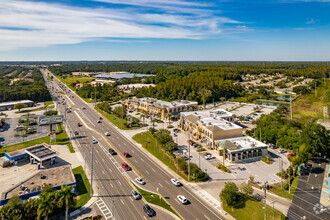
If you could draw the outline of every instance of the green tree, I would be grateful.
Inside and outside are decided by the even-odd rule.
[[[58,199],[57,203],[59,208],[63,206],[65,203],[65,219],[68,220],[68,211],[69,207],[70,207],[74,206],[75,202],[75,195],[72,191],[73,187],[70,187],[66,185],[63,185],[60,191],[56,192],[58,193]]]
[[[35,219],[36,215],[37,217],[37,213],[39,201],[40,200],[31,198],[27,200],[24,203],[24,215],[26,219]]]
[[[232,182],[227,182],[227,183],[222,191],[221,190],[220,197],[221,201],[229,206],[234,206],[237,202],[239,195],[239,193],[238,188],[236,184]]]
[[[168,113],[167,116],[169,124],[170,124],[172,118],[172,114],[170,113]]]
[[[59,114],[58,113],[58,111],[54,110],[48,110],[50,111],[46,111],[42,114],[46,116],[51,116]]]
[[[206,89],[203,89],[199,92],[197,93],[200,95],[202,102],[203,100],[203,106],[205,110],[206,101],[210,96],[211,98],[212,92],[210,90]]]
[[[251,196],[252,195],[254,190],[253,189],[250,185],[244,182],[240,185],[240,190],[243,194],[247,196]]]
[[[22,108],[26,108],[27,106],[27,105],[22,103],[18,103],[14,105],[14,109],[18,109],[20,111]]]
[[[125,107],[121,106],[116,106],[113,110],[113,114],[119,117],[121,117],[126,118],[127,114],[127,111]]]
[[[41,218],[41,217],[45,216],[45,220],[49,219],[48,218],[48,215],[52,213],[54,207],[53,204],[53,197],[52,193],[41,193],[39,196],[39,203],[37,212],[38,214],[38,218],[36,219],[40,220]]]

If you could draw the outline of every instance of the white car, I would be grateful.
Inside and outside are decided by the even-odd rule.
[[[205,159],[208,160],[212,159],[214,157],[212,155],[208,154],[209,155],[205,155]]]
[[[182,185],[181,184],[177,179],[173,178],[172,177],[171,181],[174,185],[178,186]]]
[[[6,146],[5,142],[0,142],[0,145],[5,146]]]
[[[144,180],[141,178],[136,178],[135,181],[140,184],[142,185],[146,184]]]
[[[177,198],[182,204],[184,204],[188,203],[188,200],[182,195],[178,195]]]
[[[110,133],[109,132],[105,132],[106,137],[107,136],[110,136]]]
[[[95,139],[93,139],[92,142],[93,144],[97,144],[99,142]]]
[[[141,194],[139,194],[136,190],[132,190],[131,193],[135,200],[138,200],[142,198]]]

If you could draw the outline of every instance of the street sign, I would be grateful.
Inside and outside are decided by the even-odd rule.
[[[39,125],[43,125],[58,124],[63,122],[63,115],[56,115],[52,116],[40,116],[39,119]]]
[[[54,133],[50,135],[50,139],[52,140],[56,140],[56,133]]]

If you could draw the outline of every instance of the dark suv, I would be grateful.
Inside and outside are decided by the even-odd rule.
[[[147,204],[146,203],[143,207],[144,212],[146,212],[149,217],[155,216],[156,214],[156,212]]]
[[[110,148],[109,149],[109,153],[112,155],[116,155],[117,154],[114,149]]]

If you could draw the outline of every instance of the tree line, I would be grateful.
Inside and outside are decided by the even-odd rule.
[[[47,101],[51,100],[50,94],[47,87],[46,86],[40,71],[39,69],[34,69],[32,72],[31,81],[25,80],[25,79],[14,81],[16,82],[11,83],[9,79],[5,80],[0,80],[0,102],[12,101],[19,100],[27,99],[35,101]]]

